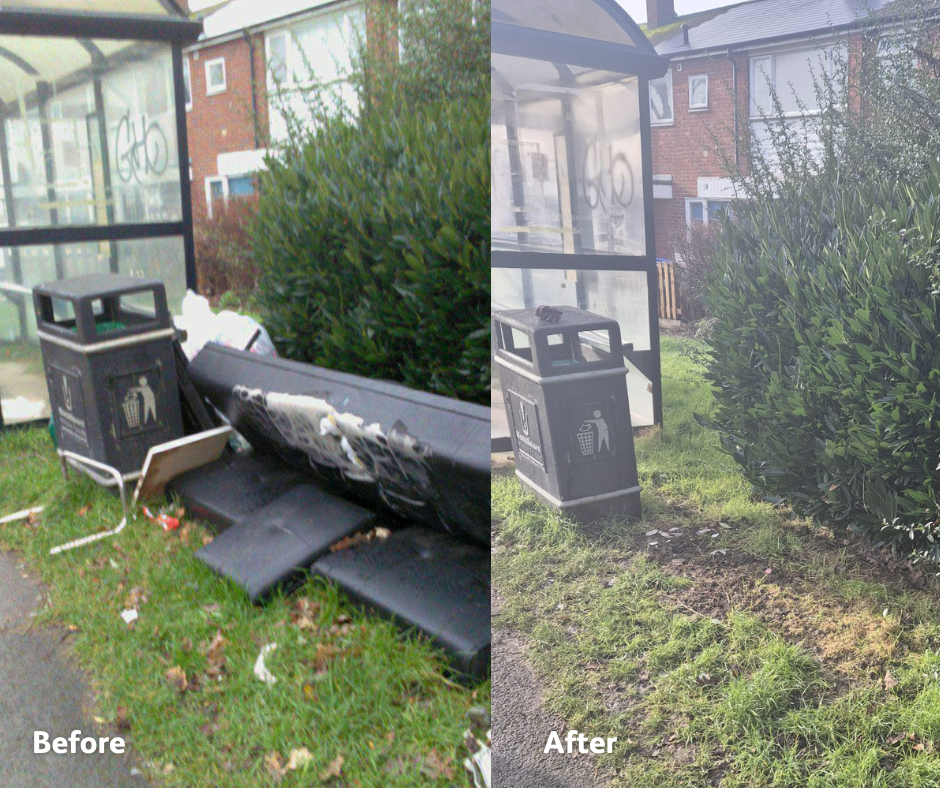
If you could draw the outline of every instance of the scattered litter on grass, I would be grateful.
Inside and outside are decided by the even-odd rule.
[[[365,533],[360,532],[344,538],[339,541],[330,547],[330,552],[337,552],[349,549],[358,545],[371,542],[377,539],[386,539],[391,535],[391,531],[386,528],[380,527]]]
[[[124,610],[121,614],[121,617],[128,626],[129,626],[139,619],[139,614],[138,610],[132,608]]]
[[[52,548],[49,552],[50,555],[56,555],[65,552],[117,535],[123,531],[127,524],[126,516],[115,529],[98,533]]]
[[[174,531],[180,528],[180,521],[177,517],[172,517],[162,510],[156,515],[152,514],[148,507],[143,506],[142,510],[145,516],[152,522],[160,526],[165,531]]]
[[[487,732],[485,742],[477,738],[468,730],[465,734],[465,745],[472,755],[464,760],[464,767],[472,776],[475,788],[491,788],[491,731]]]
[[[38,515],[44,511],[44,506],[39,506],[11,514],[0,519],[0,525],[23,521],[27,521],[29,525],[35,524],[38,520]]]
[[[294,771],[307,765],[313,758],[312,754],[307,748],[303,747],[291,751],[286,768],[287,771]]]
[[[711,532],[712,528],[701,528],[703,529],[699,529],[696,533],[698,535],[702,535]]]
[[[723,556],[727,554],[727,550],[723,549],[715,549],[717,550],[710,551],[710,555],[721,555]]]
[[[653,529],[651,530],[646,532],[645,535],[646,537],[650,537],[655,535],[659,533],[657,529]]]
[[[898,680],[893,677],[890,672],[886,672],[883,680],[884,688],[887,692],[891,690],[899,684]]]
[[[277,647],[277,643],[269,643],[263,647],[254,665],[253,671],[257,678],[268,686],[272,686],[276,683],[277,679],[267,668],[265,662],[266,657],[272,653]]]

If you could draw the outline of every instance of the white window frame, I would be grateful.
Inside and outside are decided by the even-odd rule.
[[[775,110],[772,97],[776,85],[775,62],[773,55],[768,55],[751,56],[749,66],[749,118],[754,119],[772,118]],[[765,109],[756,107],[754,94],[757,83],[760,78],[762,86],[766,82],[771,98],[771,105]],[[767,68],[760,70],[758,63],[767,63]]]
[[[672,119],[668,120],[658,120],[654,119],[654,114],[652,110],[652,89],[649,90],[650,110],[650,120],[651,126],[658,127],[666,127],[674,125],[676,112],[674,97],[674,87],[672,73],[672,64],[662,78],[668,79],[670,105],[672,109]]]
[[[210,176],[205,179],[206,197],[207,203],[208,217],[213,219],[213,200],[211,188],[213,184],[220,183],[222,187],[222,201],[227,202],[229,195],[228,178],[225,176],[220,176]]]
[[[191,62],[188,54],[183,56],[183,76],[186,86],[189,98],[189,100],[185,106],[185,111],[190,112],[193,108],[193,98],[191,72]]]
[[[286,87],[291,78],[290,62],[291,58],[291,51],[293,44],[293,37],[288,29],[281,29],[266,34],[265,42],[266,60],[266,80],[269,90],[277,89],[278,86],[273,77],[273,71],[271,67],[271,62],[274,58],[270,55],[271,49],[271,42],[277,39],[282,39],[284,43],[284,63],[285,77],[280,87]]]
[[[708,205],[710,202],[731,204],[732,200],[724,198],[697,198],[685,198],[686,227],[690,232],[692,228],[691,206],[696,203],[701,204],[703,208],[703,216],[702,225],[707,226],[710,222]]]
[[[706,74],[693,75],[688,78],[689,98],[689,110],[701,110],[708,109],[709,103],[709,81],[707,73]],[[704,103],[697,104],[693,103],[693,81],[704,81],[705,89],[705,96]]]
[[[230,191],[230,180],[246,178],[257,178],[257,172],[246,172],[233,175],[220,175],[210,176],[205,179],[208,217],[213,219],[213,201],[211,188],[213,184],[220,183],[222,188],[222,200],[227,205],[231,196]],[[257,192],[257,183],[256,185],[256,194]]]
[[[779,94],[781,90],[789,90],[789,82],[782,87],[778,85],[777,56],[791,54],[805,54],[808,61],[814,54],[825,63],[830,78],[834,75],[836,49],[841,41],[837,39],[810,45],[784,48],[780,47],[770,51],[764,51],[751,55],[749,59],[749,96],[748,103],[749,117],[750,121],[790,119],[819,116],[822,111],[818,108],[811,108],[804,112],[799,110],[785,111],[779,115],[771,99],[771,106],[763,111],[755,107],[753,96],[757,75],[763,82],[769,75],[771,91]],[[765,69],[766,74],[758,74],[758,63],[769,61],[769,68]]]
[[[210,60],[205,62],[206,84],[206,92],[207,96],[216,95],[227,91],[227,77],[226,62],[224,57]],[[222,67],[222,81],[221,85],[212,86],[210,74],[212,67],[220,64]]]

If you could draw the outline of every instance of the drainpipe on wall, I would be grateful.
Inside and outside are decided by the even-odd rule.
[[[734,118],[733,122],[735,167],[738,168],[740,164],[739,141],[738,95],[737,72],[736,61],[732,56],[730,48],[726,53],[731,65],[732,72],[733,104],[733,114]]]
[[[256,91],[255,45],[252,37],[247,28],[242,31],[243,36],[248,43],[250,60],[251,101],[254,138],[254,146],[255,150],[260,149],[260,139],[257,98]]]

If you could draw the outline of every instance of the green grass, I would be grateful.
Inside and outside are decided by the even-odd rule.
[[[65,486],[45,432],[34,430],[0,436],[0,501],[5,512],[40,504],[48,506],[39,526],[15,525],[0,528],[0,546],[18,551],[50,587],[41,620],[71,627],[75,659],[88,673],[98,699],[91,712],[106,728],[125,723],[132,748],[155,785],[187,787],[216,785],[244,788],[273,784],[265,771],[264,758],[276,751],[286,760],[292,750],[305,747],[314,755],[307,768],[286,774],[282,787],[321,785],[320,776],[340,754],[345,759],[341,778],[327,784],[354,786],[451,786],[462,780],[455,754],[467,724],[465,715],[472,706],[489,704],[489,683],[466,689],[449,682],[442,657],[426,643],[403,639],[391,625],[357,611],[331,586],[311,579],[301,592],[259,608],[249,604],[240,590],[218,578],[192,555],[207,533],[196,524],[170,535],[140,518],[114,539],[58,556],[48,556],[49,547],[118,523],[121,508],[116,499],[80,476]],[[225,670],[220,681],[209,677],[206,647],[220,631],[224,637]],[[279,644],[267,661],[278,682],[270,688],[255,678],[252,668],[263,644]],[[318,605],[313,626],[302,628],[291,622],[300,598]],[[119,617],[130,596],[144,594],[139,621],[132,630]],[[179,666],[196,687],[181,694],[167,682],[166,671]]]
[[[614,785],[650,788],[831,788],[940,786],[940,608],[935,581],[928,578],[920,589],[900,578],[900,570],[869,565],[867,548],[788,516],[788,512],[756,499],[728,456],[692,416],[710,413],[711,395],[695,359],[702,347],[691,340],[663,339],[665,428],[637,441],[645,522],[608,521],[595,538],[537,502],[506,470],[494,476],[494,584],[504,604],[494,626],[511,627],[528,638],[527,655],[544,684],[545,703],[572,728],[620,740],[606,762],[617,774]],[[679,526],[689,536],[707,525],[721,538],[695,537],[679,563],[649,545],[646,530]]]

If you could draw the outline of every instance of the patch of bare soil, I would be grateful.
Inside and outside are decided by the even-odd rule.
[[[844,598],[835,590],[823,586],[791,563],[780,565],[742,551],[716,548],[714,534],[721,534],[722,527],[717,524],[692,533],[687,529],[664,529],[648,536],[648,554],[671,573],[692,580],[691,586],[663,597],[665,601],[706,618],[722,618],[735,609],[755,616],[787,641],[801,644],[815,655],[822,672],[837,689],[884,677],[889,662],[899,659],[910,648],[923,646],[901,636],[899,621],[893,616],[885,616],[878,601],[864,597]],[[817,563],[835,572],[901,591],[920,593],[929,583],[918,568],[883,551],[879,553],[863,543],[821,536],[807,538],[807,551],[813,551]]]

